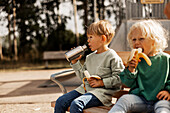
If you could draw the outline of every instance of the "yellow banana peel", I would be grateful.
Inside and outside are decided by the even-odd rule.
[[[84,74],[88,80],[88,78],[102,79],[97,75],[90,75],[88,71],[86,70],[85,69]]]
[[[86,71],[88,70],[84,71],[84,75],[87,77],[84,77],[82,81],[83,81],[84,86],[83,87],[86,93],[85,83],[85,79],[91,78],[100,79],[101,79],[99,76],[95,75],[90,75],[88,71]]]
[[[134,49],[132,50],[128,60],[128,62],[131,61],[135,54],[136,61],[137,60],[138,62],[140,58],[144,58],[144,59],[149,66],[153,65],[152,64],[150,60],[146,54],[144,53],[142,53],[142,49],[140,48],[136,49]]]

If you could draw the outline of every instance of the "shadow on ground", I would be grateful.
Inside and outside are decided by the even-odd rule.
[[[53,82],[49,80],[23,80],[21,81],[16,81],[2,82],[0,83],[1,89],[0,98],[3,97],[10,97],[23,96],[28,95],[26,96],[33,95],[45,94],[60,93],[58,92],[62,93],[60,87],[59,89],[58,85]],[[70,90],[68,89],[75,87],[75,88],[79,85],[77,84],[71,84],[74,83],[70,81],[70,85],[68,81],[66,85],[65,83],[66,89]],[[48,82],[49,83],[47,87],[41,87],[42,83],[43,84]],[[3,91],[4,90],[6,91]]]

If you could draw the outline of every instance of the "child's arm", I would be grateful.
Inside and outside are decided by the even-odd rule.
[[[109,76],[105,77],[106,76],[101,74],[103,83],[105,88],[112,88],[119,87],[121,83],[121,81],[119,75],[124,69],[124,66],[122,61],[121,58],[117,57],[119,58],[114,58],[110,60],[111,67],[110,68],[111,72],[110,72]]]
[[[170,100],[170,76],[168,72],[168,74],[167,81],[166,81],[164,89],[157,94],[157,98],[160,100],[161,99],[166,100]],[[169,60],[169,66],[170,64],[170,58]]]
[[[84,65],[81,64],[79,60],[81,59],[82,55],[79,56],[79,57],[71,61],[71,64],[70,64],[73,69],[75,72],[76,76],[80,78],[82,80],[85,76],[84,77],[84,72],[86,68],[85,62]]]
[[[138,64],[139,61],[140,63],[140,59],[138,62],[135,57],[136,56],[134,56],[131,61],[127,62],[127,66],[126,70],[125,68],[123,72],[119,74],[119,75],[121,79],[122,83],[131,88],[131,87],[135,87],[136,83],[136,78],[138,70],[137,72],[136,68]]]
[[[162,91],[160,91],[157,96],[157,97],[160,101],[161,99],[164,100],[168,100],[169,102],[170,98],[170,93],[168,91],[164,90]]]
[[[79,57],[71,61],[72,64],[74,64],[83,57],[82,56],[81,54]]]

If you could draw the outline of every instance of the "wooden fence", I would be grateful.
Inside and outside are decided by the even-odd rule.
[[[167,18],[164,13],[164,9],[167,3],[170,2],[170,0],[164,0],[164,3],[158,4],[141,4],[141,2],[140,2],[141,0],[125,0],[126,2],[125,1],[126,5],[126,18],[127,20],[132,19],[143,19],[148,18],[161,19],[165,19]]]

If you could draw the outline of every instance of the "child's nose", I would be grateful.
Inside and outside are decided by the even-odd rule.
[[[88,44],[90,41],[90,39],[87,39]]]
[[[137,40],[136,39],[135,44],[139,44],[140,42],[141,41]]]

